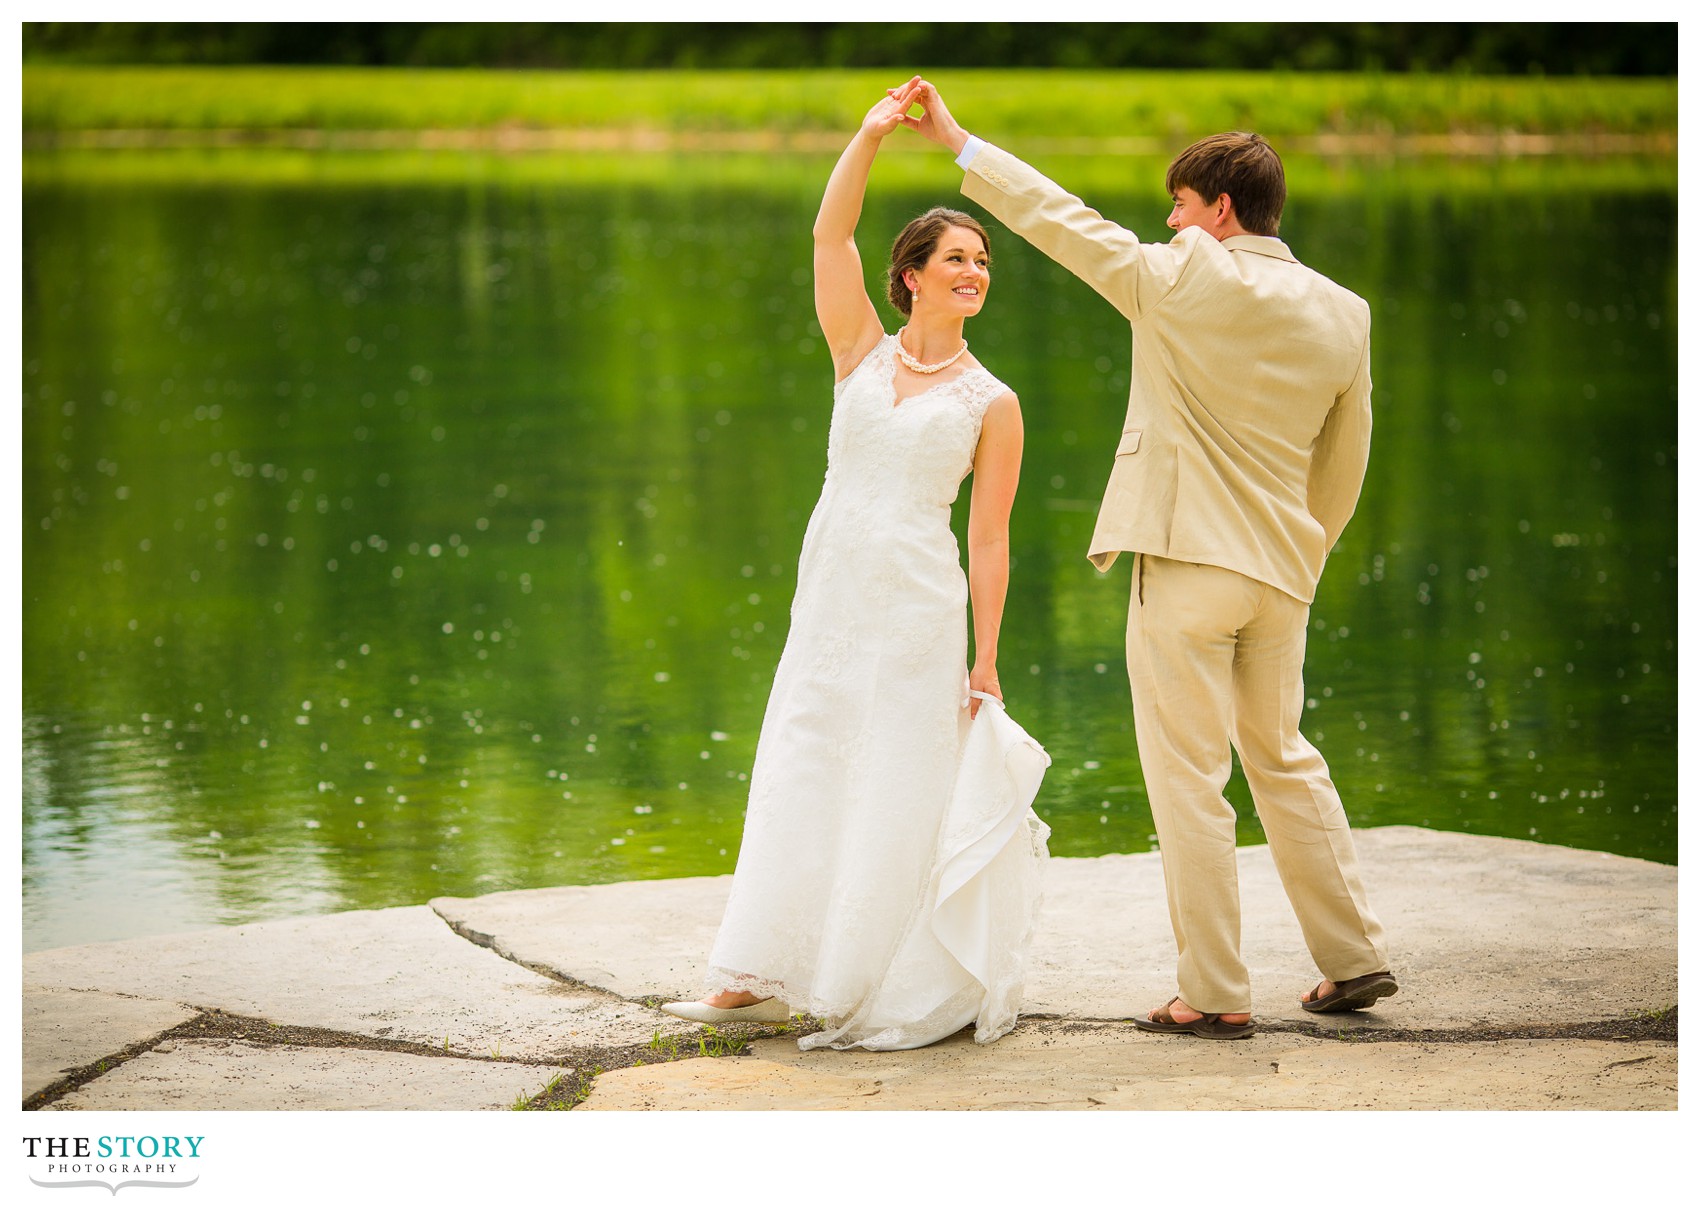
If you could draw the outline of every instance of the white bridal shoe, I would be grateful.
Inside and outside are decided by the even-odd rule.
[[[786,1023],[790,1016],[790,1007],[784,1003],[771,997],[751,1005],[732,1008],[714,1007],[702,1001],[676,1002],[664,1004],[659,1008],[664,1012],[686,1020],[710,1024],[746,1022],[755,1023]]]

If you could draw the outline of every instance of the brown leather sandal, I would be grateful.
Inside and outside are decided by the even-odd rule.
[[[1148,1018],[1135,1017],[1131,1020],[1139,1029],[1168,1034],[1191,1034],[1203,1038],[1217,1040],[1231,1040],[1247,1038],[1256,1032],[1255,1019],[1242,1024],[1223,1021],[1221,1014],[1204,1014],[1201,1018],[1184,1022],[1176,1021],[1171,1012],[1172,1005],[1181,998],[1178,993],[1170,1002],[1152,1012]]]
[[[1377,972],[1336,983],[1336,988],[1326,996],[1320,996],[1321,982],[1310,992],[1308,999],[1301,999],[1301,1008],[1312,1013],[1328,1013],[1365,1009],[1373,1005],[1380,999],[1397,993],[1399,986],[1390,972]]]

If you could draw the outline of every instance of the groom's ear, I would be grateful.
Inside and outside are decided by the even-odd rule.
[[[1218,198],[1214,204],[1216,225],[1218,228],[1226,226],[1235,216],[1232,197],[1224,191]]]

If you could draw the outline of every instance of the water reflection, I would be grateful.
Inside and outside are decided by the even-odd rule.
[[[24,901],[26,947],[516,887],[730,871],[759,718],[784,634],[798,546],[823,471],[830,370],[812,323],[807,236],[824,162],[768,180],[636,174],[574,182],[569,159],[558,176],[315,186],[143,182],[114,207],[99,180],[36,174],[24,191]],[[1307,715],[1357,822],[1432,824],[1675,860],[1675,191],[1470,193],[1467,204],[1371,176],[1351,190],[1298,193],[1284,227],[1299,256],[1368,296],[1375,312],[1377,430],[1368,486],[1313,612]],[[1042,804],[1059,855],[1148,849],[1152,832],[1133,744],[1121,650],[1127,574],[1099,577],[1083,558],[1128,382],[1126,325],[1094,295],[1012,237],[995,238],[995,291],[971,335],[977,354],[1021,393],[1030,425],[1002,671],[1013,709],[1056,756]],[[947,189],[898,187],[871,198],[865,230],[888,233]],[[1159,231],[1163,198],[1112,192],[1092,199],[1119,220]]]

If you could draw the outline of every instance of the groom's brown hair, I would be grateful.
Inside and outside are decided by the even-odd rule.
[[[1225,132],[1198,141],[1176,156],[1166,172],[1165,189],[1172,195],[1182,187],[1194,190],[1206,204],[1212,204],[1225,192],[1232,200],[1234,213],[1248,233],[1277,236],[1286,195],[1283,164],[1275,151],[1259,134],[1244,132]]]

